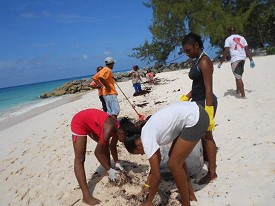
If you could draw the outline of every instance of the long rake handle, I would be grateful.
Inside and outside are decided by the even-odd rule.
[[[126,95],[119,86],[115,81],[115,83],[116,85],[122,93],[126,99],[132,107],[137,114],[138,115],[140,115],[137,111],[133,105],[129,100]]]

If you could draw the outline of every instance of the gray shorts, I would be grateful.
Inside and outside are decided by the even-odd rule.
[[[103,97],[106,103],[107,109],[107,113],[111,115],[115,115],[118,116],[120,112],[120,108],[119,103],[117,97],[117,95],[103,95]]]
[[[188,141],[194,142],[198,141],[204,137],[207,131],[210,122],[209,117],[207,113],[203,107],[198,104],[199,110],[199,119],[196,125],[193,126],[188,128],[183,128],[183,129],[178,137]]]

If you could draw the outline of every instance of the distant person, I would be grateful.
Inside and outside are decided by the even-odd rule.
[[[192,86],[191,90],[188,94],[181,96],[181,101],[194,101],[204,107],[208,114],[210,119],[210,123],[207,131],[204,138],[203,137],[202,142],[204,153],[204,159],[209,162],[208,168],[208,174],[199,180],[198,184],[206,184],[213,180],[217,178],[216,169],[216,159],[217,149],[216,144],[214,140],[212,132],[215,128],[215,122],[214,117],[216,112],[217,106],[217,99],[213,92],[213,64],[211,60],[208,56],[203,50],[203,43],[201,38],[198,34],[190,33],[184,37],[182,44],[183,49],[189,58],[196,59],[194,66],[190,69],[189,76],[192,81]]]
[[[102,93],[103,91],[103,97],[106,103],[107,108],[107,112],[115,118],[119,115],[120,111],[120,108],[119,103],[117,97],[118,94],[115,87],[115,81],[112,70],[114,68],[115,60],[111,57],[106,57],[105,62],[106,66],[97,73],[93,78],[94,81],[98,84],[103,84],[103,88]]]
[[[240,93],[242,98],[246,98],[245,94],[244,85],[243,80],[242,82],[242,77],[244,70],[244,66],[246,58],[247,57],[249,58],[250,62],[250,67],[253,68],[255,67],[255,64],[252,58],[252,56],[249,50],[248,45],[246,39],[242,36],[236,33],[236,28],[232,25],[229,29],[229,33],[230,35],[225,41],[224,49],[222,58],[219,65],[218,66],[219,69],[225,60],[228,54],[228,52],[230,52],[231,60],[231,66],[236,82],[236,91],[238,95]]]
[[[156,73],[152,72],[149,68],[147,71],[147,74],[146,75],[149,81],[149,83],[154,83],[154,79],[156,75],[154,74]]]
[[[141,84],[141,79],[139,71],[139,68],[136,64],[134,67],[133,65],[133,69],[130,73],[130,74],[132,78],[132,83],[135,90],[135,93],[140,93],[142,91]]]
[[[149,192],[147,200],[139,205],[152,205],[152,202],[157,192],[161,178],[160,169],[161,156],[160,147],[172,143],[169,153],[168,167],[172,173],[181,197],[180,201],[182,205],[190,205],[190,201],[197,201],[190,179],[189,173],[185,161],[196,145],[199,140],[203,138],[209,125],[209,118],[207,113],[202,106],[194,102],[178,102],[169,105],[163,108],[151,116],[149,120],[144,125],[140,134],[128,132],[125,138],[124,144],[129,153],[136,154],[146,155],[150,164],[150,172],[143,188],[142,194]]]
[[[104,112],[107,112],[107,108],[106,103],[103,97],[103,93],[102,89],[103,85],[102,86],[101,82],[99,86],[95,81],[92,81],[90,85],[92,88],[97,89],[98,89],[98,95],[100,100],[102,104],[102,108]],[[104,68],[102,66],[98,66],[100,67],[97,67],[97,73]]]
[[[115,181],[119,177],[119,172],[111,167],[110,154],[110,150],[115,163],[115,168],[118,168],[119,170],[123,170],[123,168],[119,162],[118,157],[116,144],[118,140],[124,143],[125,134],[126,130],[135,126],[130,122],[128,118],[124,118],[119,122],[108,114],[102,111],[95,109],[87,109],[79,112],[73,117],[71,124],[72,137],[74,150],[75,154],[74,165],[74,169],[75,175],[80,186],[83,196],[83,202],[89,205],[95,205],[100,203],[100,200],[94,197],[90,193],[87,183],[85,172],[84,164],[85,160],[87,143],[87,135],[97,143],[94,153],[96,157],[101,164],[107,172],[111,181]]]

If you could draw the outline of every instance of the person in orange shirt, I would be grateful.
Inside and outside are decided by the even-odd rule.
[[[102,88],[103,90],[103,85],[101,84],[102,83],[98,84],[93,80],[90,85],[90,87],[92,87],[94,89],[98,89],[98,95],[100,100],[102,104],[102,108],[104,112],[107,112],[107,108],[106,103],[103,97],[103,93]],[[98,72],[104,68],[102,66],[98,66],[100,67],[97,67],[97,72]]]
[[[93,78],[94,81],[98,84],[102,83],[103,87],[102,91],[103,93],[103,97],[106,103],[108,113],[116,119],[120,112],[120,108],[119,103],[117,97],[118,94],[115,87],[115,80],[113,76],[112,69],[114,68],[115,60],[111,57],[106,57],[105,62],[106,66],[96,74]]]

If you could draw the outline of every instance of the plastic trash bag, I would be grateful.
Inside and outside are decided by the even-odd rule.
[[[189,171],[189,175],[195,178],[202,169],[204,164],[203,155],[203,150],[201,141],[198,142],[198,143],[190,154],[186,160],[186,163]],[[171,178],[171,174],[169,169],[167,165],[168,159],[169,159],[168,155],[171,145],[171,144],[167,145],[166,145],[160,148],[162,158],[161,162],[160,167],[161,172],[164,177],[165,178],[169,178],[169,175]]]

